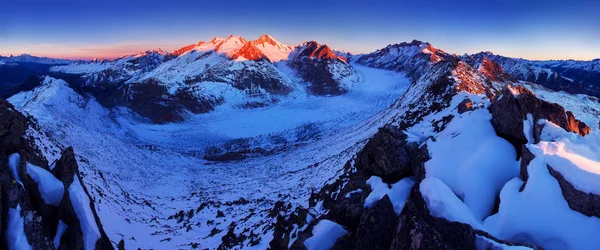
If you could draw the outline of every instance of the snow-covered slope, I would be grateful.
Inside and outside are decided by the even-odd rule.
[[[78,161],[85,175],[83,180],[96,200],[98,212],[108,236],[116,241],[124,238],[127,247],[155,248],[190,247],[196,243],[203,247],[214,248],[225,243],[222,239],[231,227],[241,239],[234,244],[248,246],[258,242],[256,248],[263,249],[269,244],[276,218],[269,216],[277,202],[284,202],[292,207],[280,212],[285,215],[298,206],[305,206],[312,190],[338,174],[338,167],[355,153],[361,143],[386,121],[377,112],[389,106],[405,91],[410,82],[401,74],[359,66],[355,67],[362,82],[344,96],[328,97],[307,95],[284,101],[269,107],[250,110],[240,110],[226,104],[218,107],[214,112],[192,116],[187,122],[162,125],[145,123],[128,109],[106,109],[93,98],[81,96],[60,79],[46,78],[41,86],[30,92],[23,92],[9,99],[22,111],[38,118],[40,125],[63,145],[72,145],[79,156]],[[271,152],[247,154],[241,160],[229,162],[203,160],[206,149],[242,141],[251,142],[251,149],[265,149]],[[226,216],[221,218],[219,211]]]

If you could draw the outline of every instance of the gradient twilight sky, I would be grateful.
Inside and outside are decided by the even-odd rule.
[[[75,58],[111,58],[146,50],[160,48],[171,51],[188,44],[209,40],[215,36],[239,35],[251,40],[266,32],[285,44],[296,45],[309,39],[355,53],[370,52],[390,44],[416,39],[430,42],[436,47],[451,53],[474,53],[488,50],[502,55],[532,59],[578,59],[585,60],[600,58],[600,0],[545,1],[519,0],[427,0],[423,1],[387,0],[306,0],[302,1],[246,0],[198,0],[194,1],[162,0],[0,0],[0,55],[27,53],[40,56]]]

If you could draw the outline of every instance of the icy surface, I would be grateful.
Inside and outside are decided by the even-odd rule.
[[[29,163],[27,163],[27,172],[31,177],[38,185],[38,189],[40,193],[43,200],[48,204],[55,206],[59,206],[62,200],[64,192],[64,186],[62,182],[56,178],[53,174],[42,168]]]
[[[367,180],[367,184],[369,184],[372,190],[371,192],[365,200],[364,207],[372,207],[374,203],[382,198],[387,194],[393,205],[395,213],[399,215],[402,210],[407,199],[411,189],[415,182],[415,177],[408,177],[401,180],[396,183],[391,184],[391,189],[388,184],[384,183],[381,178],[376,176],[372,176]]]
[[[8,209],[8,219],[6,235],[7,242],[9,250],[19,250],[32,249],[28,242],[27,238],[24,231],[24,220],[21,214],[21,209],[19,204],[17,207]]]
[[[67,230],[68,226],[61,220],[59,220],[57,227],[56,235],[55,236],[53,242],[55,248],[58,249],[60,245],[61,239],[65,231]]]
[[[84,249],[89,250],[95,249],[96,242],[100,237],[100,233],[90,206],[90,201],[88,196],[83,189],[76,174],[75,173],[74,179],[70,186],[68,190],[71,203],[76,214],[78,219],[79,219],[84,238]]]
[[[14,153],[10,155],[9,156],[8,163],[8,167],[9,167],[14,179],[18,183],[22,186],[23,186],[23,184],[20,178],[18,171],[20,163],[20,156],[18,153]]]
[[[340,225],[332,221],[328,220],[322,220],[313,228],[312,232],[313,236],[307,239],[304,244],[308,250],[327,250],[333,247],[338,238],[348,233]]]

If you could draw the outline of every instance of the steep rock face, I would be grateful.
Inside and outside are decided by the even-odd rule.
[[[524,87],[520,86],[512,87],[508,86],[494,99],[489,108],[493,118],[491,122],[495,129],[497,134],[511,142],[519,153],[521,150],[521,145],[528,142],[528,137],[534,139],[528,143],[535,143],[539,142],[539,136],[543,127],[537,120],[544,119],[549,121],[568,131],[576,133],[583,136],[589,133],[590,129],[582,122],[574,118],[571,112],[566,111],[563,107],[557,104],[547,102],[537,98],[533,93]],[[530,134],[525,134],[523,120],[527,120],[530,125]]]
[[[290,55],[290,66],[295,69],[303,80],[310,84],[309,91],[317,95],[339,95],[348,91],[352,86],[358,82],[358,77],[353,67],[347,63],[346,58],[337,55],[326,45],[321,45],[314,41],[310,41],[299,46]]]
[[[0,168],[0,224],[2,229],[0,248],[6,249],[16,243],[5,234],[5,229],[10,227],[12,232],[19,232],[22,226],[23,241],[34,249],[53,249],[60,241],[60,249],[83,249],[85,233],[80,228],[79,216],[75,213],[68,193],[75,175],[84,191],[85,190],[72,150],[63,152],[60,162],[54,165],[54,172],[68,171],[70,177],[63,178],[51,172],[47,161],[41,152],[27,132],[35,123],[18,112],[5,99],[0,99],[0,116],[2,121],[0,125],[0,165],[9,167]],[[91,210],[98,229],[98,239],[94,244],[96,249],[113,249],[112,245],[103,230],[99,219],[95,213],[94,204],[86,190],[85,194],[90,202],[86,204],[78,204],[80,208]],[[41,193],[38,181],[48,185],[47,181],[63,184],[64,193],[60,201],[60,205],[48,204],[49,195]],[[68,227],[63,237],[54,242],[59,222],[63,221]],[[45,173],[47,178],[34,177],[30,171]],[[69,167],[63,163],[62,158],[70,158]],[[13,223],[21,219],[23,223]],[[69,184],[67,178],[71,179]]]

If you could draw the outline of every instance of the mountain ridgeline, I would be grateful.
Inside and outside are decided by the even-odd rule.
[[[191,44],[169,53],[162,50],[148,51],[111,60],[73,61],[25,56],[0,58],[0,71],[10,72],[2,75],[3,94],[4,98],[23,90],[28,90],[40,84],[42,78],[38,75],[46,75],[65,80],[74,89],[83,95],[91,95],[106,107],[125,106],[155,123],[177,122],[184,120],[187,114],[207,113],[231,99],[231,95],[243,96],[241,101],[236,99],[236,107],[251,108],[268,106],[301,89],[311,95],[324,96],[333,96],[345,93],[361,80],[351,62],[367,66],[402,72],[413,79],[425,70],[424,64],[445,61],[462,61],[482,73],[491,81],[526,81],[536,83],[551,89],[600,96],[600,61],[532,61],[505,57],[486,52],[471,55],[457,56],[436,48],[428,43],[417,41],[391,45],[370,54],[356,55],[333,50],[327,46],[314,41],[306,42],[294,47],[279,42],[269,35],[264,35],[252,41],[232,35],[226,38],[215,38],[210,41]]]

